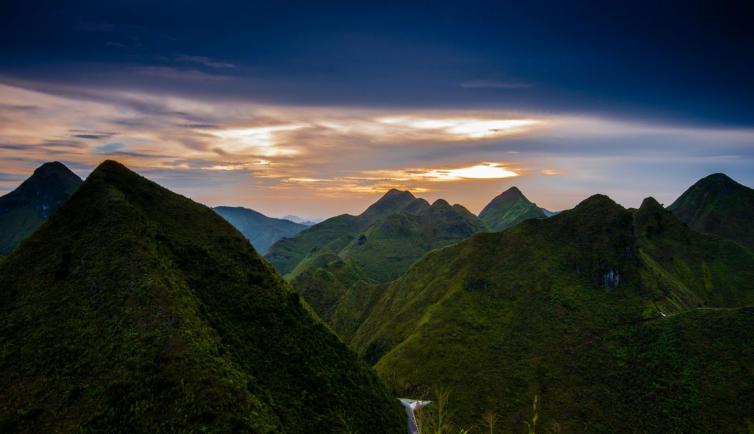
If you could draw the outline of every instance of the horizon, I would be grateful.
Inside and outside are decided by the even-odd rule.
[[[50,2],[33,9],[16,3],[0,6],[7,23],[0,31],[5,56],[0,61],[0,195],[11,191],[41,163],[58,159],[83,178],[102,160],[115,159],[164,186],[209,206],[242,206],[276,217],[292,214],[309,220],[362,211],[391,187],[409,191],[432,202],[440,197],[477,213],[492,198],[515,184],[537,205],[554,211],[571,208],[591,194],[604,193],[625,207],[637,207],[648,195],[667,205],[701,177],[720,172],[747,186],[754,184],[754,61],[748,54],[754,38],[741,4],[630,5],[563,4],[549,1],[546,7],[488,3],[379,5],[230,2],[211,8],[199,2],[188,2],[180,9],[138,2],[117,5],[83,2],[60,5]]]
[[[220,207],[227,207],[234,208],[239,207],[249,209],[260,212],[266,216],[281,219],[287,219],[294,218],[312,222],[316,224],[329,218],[342,214],[358,215],[365,211],[368,207],[392,191],[405,192],[412,194],[415,198],[427,200],[430,205],[439,200],[445,200],[451,205],[461,205],[476,215],[479,215],[482,209],[496,197],[512,189],[516,189],[534,204],[551,212],[562,212],[573,208],[588,198],[597,195],[605,195],[626,209],[638,209],[642,201],[649,198],[654,198],[664,207],[668,206],[685,192],[689,188],[694,184],[702,179],[715,175],[723,175],[742,185],[740,182],[724,173],[720,172],[714,172],[706,175],[696,180],[676,196],[669,201],[665,202],[650,194],[641,199],[639,205],[633,206],[627,206],[617,201],[609,195],[601,192],[595,192],[587,195],[582,199],[568,208],[556,209],[550,209],[540,204],[515,184],[510,186],[491,197],[483,206],[478,209],[472,209],[461,202],[457,202],[441,197],[429,199],[428,197],[410,190],[401,190],[400,188],[390,187],[386,190],[377,193],[373,200],[358,210],[336,214],[318,216],[300,215],[291,213],[278,215],[268,214],[260,210],[237,204],[219,204],[215,205],[203,204],[211,208]],[[72,171],[84,181],[91,173],[91,171],[84,175]],[[42,164],[56,163],[65,164],[58,161],[50,161]],[[114,161],[117,163],[124,164],[116,160],[103,160],[100,164],[106,161]],[[0,192],[0,196],[7,193],[8,192]]]

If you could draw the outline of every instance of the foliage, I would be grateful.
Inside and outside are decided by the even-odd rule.
[[[0,264],[0,391],[0,425],[3,431],[38,432],[337,432],[345,428],[360,432],[404,432],[403,412],[372,372],[321,323],[310,316],[296,294],[236,230],[212,210],[166,190],[112,161],[99,166],[69,201],[46,224]]]
[[[440,383],[453,388],[457,422],[467,427],[478,422],[485,411],[497,412],[501,429],[522,433],[531,419],[531,396],[538,394],[537,426],[552,431],[583,432],[668,431],[736,432],[742,430],[746,416],[754,411],[754,396],[747,387],[754,383],[754,374],[748,367],[754,346],[740,344],[754,339],[753,310],[741,306],[754,305],[754,254],[735,243],[691,231],[650,198],[637,210],[626,210],[606,197],[597,195],[548,220],[529,220],[500,233],[480,233],[463,242],[430,253],[390,284],[348,290],[332,317],[332,324],[345,324],[343,336],[400,395],[417,395],[428,385]]]

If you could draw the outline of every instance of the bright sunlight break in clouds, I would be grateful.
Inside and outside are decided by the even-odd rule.
[[[729,166],[746,164],[752,132],[744,129],[703,129],[593,118],[496,111],[373,109],[345,107],[288,106],[229,101],[219,102],[129,91],[28,84],[22,85],[0,85],[0,175],[0,188],[8,191],[41,162],[60,159],[84,175],[104,158],[116,159],[193,198],[211,205],[232,204],[248,206],[275,215],[293,212],[315,217],[359,210],[389,188],[409,189],[430,199],[442,197],[478,210],[492,197],[515,182],[541,205],[556,209],[570,207],[594,190],[586,184],[622,185],[625,180],[618,175],[632,165],[679,164],[679,156],[667,154],[670,146],[683,146],[687,165],[719,161]],[[632,204],[653,187],[647,186],[631,193],[613,195]],[[718,148],[708,149],[707,143],[718,143]]]

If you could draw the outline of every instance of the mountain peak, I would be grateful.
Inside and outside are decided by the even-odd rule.
[[[506,190],[500,195],[503,196],[512,196],[525,197],[518,187],[514,186],[512,186]]]
[[[54,173],[72,173],[68,167],[61,163],[57,161],[47,162],[36,168],[33,175],[42,175]]]
[[[580,202],[573,210],[592,210],[602,208],[606,209],[618,207],[623,208],[614,201],[606,195],[602,194],[595,194]]]
[[[409,191],[401,191],[394,188],[388,191],[379,199],[365,210],[360,216],[371,220],[389,215],[401,211],[414,201],[417,198]]]
[[[522,192],[515,186],[509,188],[491,200],[479,214],[480,219],[485,223],[490,230],[495,231],[501,231],[515,225],[522,221],[533,218],[546,218],[546,214],[532,202],[528,200]]]
[[[703,178],[696,182],[671,204],[668,208],[678,219],[697,231],[715,234],[740,243],[754,249],[754,226],[750,225],[754,217],[754,190],[737,182],[726,175],[721,173],[714,173]]]
[[[444,199],[437,199],[432,203],[430,208],[434,209],[438,209],[451,208],[450,204]]]
[[[18,244],[35,230],[74,193],[82,182],[80,178],[60,162],[49,162],[38,167],[31,176],[24,181],[18,188],[0,198],[0,254],[6,254],[13,250]]]

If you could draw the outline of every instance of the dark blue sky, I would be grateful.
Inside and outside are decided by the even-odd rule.
[[[753,125],[754,117],[754,28],[747,2],[568,2],[345,2],[225,1],[179,2],[130,1],[52,2],[2,2],[0,34],[0,74],[8,80],[34,80],[175,92],[215,99],[237,98],[291,104],[420,107],[498,108],[556,113],[605,113],[625,117],[711,125]],[[233,80],[209,80],[200,87],[170,77],[170,67],[213,75],[232,76]],[[127,73],[135,67],[154,67],[148,78]]]

